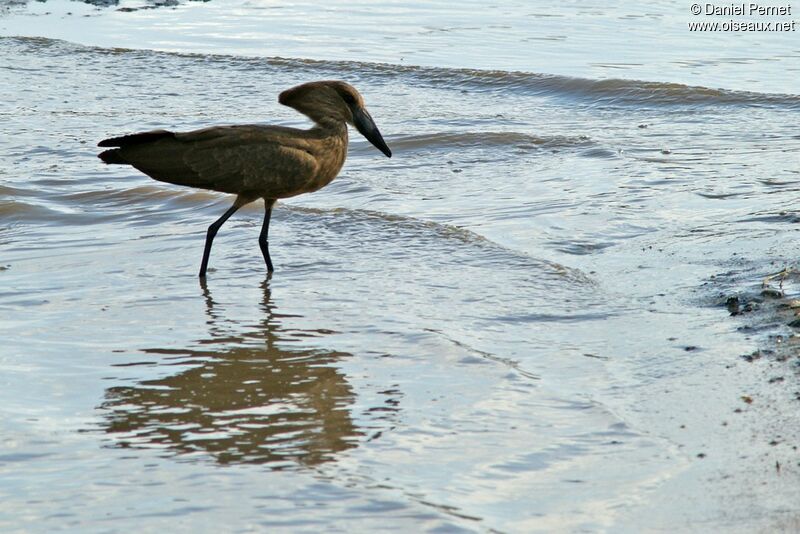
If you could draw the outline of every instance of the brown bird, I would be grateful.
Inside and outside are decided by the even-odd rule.
[[[338,174],[346,158],[348,139],[347,123],[351,124],[368,140],[388,157],[392,154],[364,105],[363,98],[353,86],[341,81],[319,81],[302,84],[279,94],[279,103],[291,107],[314,121],[315,126],[308,130],[277,126],[249,125],[218,126],[183,133],[156,130],[102,140],[98,146],[116,148],[102,152],[98,157],[107,164],[128,164],[159,181],[229,193],[237,195],[233,205],[217,220],[209,226],[199,276],[205,277],[213,239],[226,220],[241,207],[260,198],[264,199],[266,210],[259,239],[259,243],[268,271],[274,271],[268,248],[268,230],[272,208],[276,200],[315,191],[330,183]]]

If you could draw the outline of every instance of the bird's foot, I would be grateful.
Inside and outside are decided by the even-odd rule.
[[[783,289],[783,285],[784,281],[793,275],[799,275],[800,271],[793,267],[786,267],[780,271],[769,275],[764,278],[762,282],[762,288],[766,289],[770,287],[770,283],[774,280],[779,280],[779,289],[782,293]]]

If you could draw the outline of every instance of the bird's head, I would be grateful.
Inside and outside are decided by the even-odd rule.
[[[388,157],[391,157],[391,151],[386,144],[372,118],[366,109],[362,97],[354,87],[342,81],[317,81],[303,84],[284,91],[279,96],[279,103],[290,107],[307,116],[315,122],[321,124],[329,120],[342,121],[353,125],[363,136]]]

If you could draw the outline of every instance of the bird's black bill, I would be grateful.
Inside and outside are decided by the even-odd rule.
[[[392,156],[391,151],[387,145],[369,113],[364,109],[353,109],[353,122],[359,132],[371,143],[388,157]]]

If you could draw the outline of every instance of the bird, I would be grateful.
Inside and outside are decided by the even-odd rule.
[[[373,145],[389,158],[393,155],[365,106],[363,97],[352,85],[340,80],[325,80],[304,83],[280,92],[278,103],[292,108],[312,120],[314,124],[309,130],[283,126],[254,124],[215,126],[187,132],[176,132],[160,129],[105,139],[97,144],[101,147],[115,147],[97,154],[104,163],[129,165],[158,181],[237,195],[233,205],[208,227],[199,276],[205,280],[213,240],[222,225],[241,207],[262,197],[265,204],[265,214],[258,242],[269,274],[275,270],[269,253],[268,232],[272,210],[277,200],[319,190],[335,179],[345,162],[348,143],[348,124],[352,125]]]

